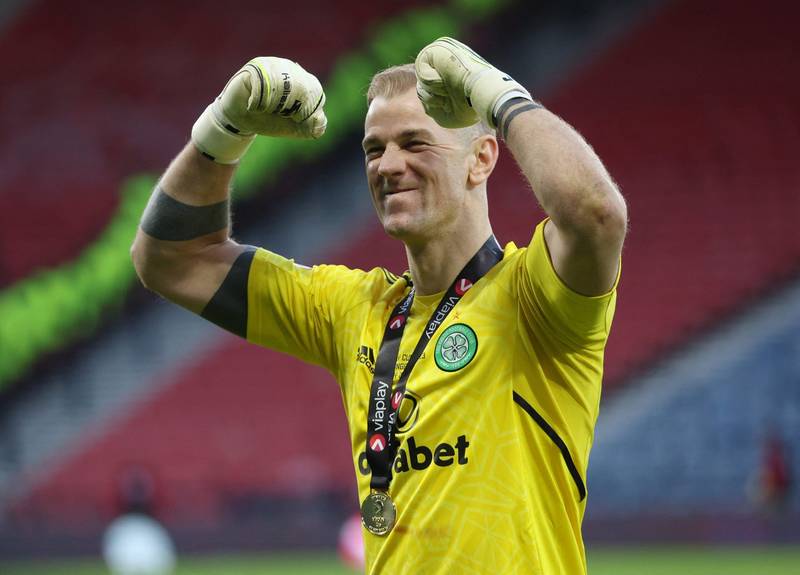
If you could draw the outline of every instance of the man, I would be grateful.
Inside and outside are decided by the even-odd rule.
[[[240,70],[193,127],[192,140],[166,171],[145,212],[132,254],[141,281],[167,298],[248,339],[329,368],[339,381],[346,411],[362,509],[368,573],[412,574],[491,573],[514,574],[578,574],[587,570],[580,528],[585,506],[585,475],[599,403],[603,353],[615,307],[615,291],[627,217],[625,203],[595,153],[571,127],[533,101],[527,90],[455,40],[443,37],[421,51],[414,66],[397,67],[376,75],[369,89],[364,144],[369,192],[385,231],[404,243],[410,271],[400,278],[378,268],[368,272],[336,266],[302,267],[273,253],[237,244],[229,236],[227,194],[234,166],[256,134],[318,138],[325,130],[324,95],[318,81],[295,63],[275,58],[257,58]],[[485,186],[499,155],[494,127],[505,140],[549,218],[536,226],[530,246],[501,248],[492,234]]]

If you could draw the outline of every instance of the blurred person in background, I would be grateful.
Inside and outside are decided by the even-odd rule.
[[[326,131],[325,96],[318,80],[290,59],[256,57],[237,72],[193,126],[192,140],[166,170],[146,209],[131,253],[138,275],[148,288],[246,339],[330,369],[341,385],[358,484],[368,573],[586,573],[581,527],[586,503],[585,475],[599,404],[604,350],[614,313],[627,213],[624,200],[596,154],[574,129],[536,102],[525,88],[454,39],[442,38],[422,49],[415,63],[378,72],[369,87],[363,144],[369,191],[382,227],[405,246],[410,271],[399,277],[382,268],[366,271],[323,265],[308,268],[261,248],[241,245],[230,238],[229,192],[236,165],[256,136],[318,138]],[[504,139],[549,218],[534,226],[529,246],[500,245],[493,235],[488,215],[487,183],[499,156],[498,136]],[[308,421],[324,434],[325,421]]]
[[[113,575],[168,575],[173,572],[177,560],[175,546],[169,533],[157,519],[157,504],[156,481],[151,471],[142,465],[133,465],[124,469],[120,475],[118,483],[117,503],[119,510],[118,516],[110,523],[104,534],[102,544],[102,554],[107,566]]]
[[[119,514],[136,513],[154,517],[158,516],[157,489],[157,483],[152,471],[145,466],[137,464],[133,464],[125,467],[118,477],[116,495],[116,506]]]
[[[760,510],[769,515],[779,515],[787,509],[792,489],[792,475],[790,469],[787,443],[777,429],[771,429],[766,435],[762,443],[761,456],[750,486],[751,497]]]

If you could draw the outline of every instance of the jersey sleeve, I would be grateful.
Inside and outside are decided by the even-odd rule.
[[[521,304],[535,317],[542,328],[568,348],[576,348],[603,349],[607,340],[616,306],[616,290],[619,279],[619,271],[613,287],[606,293],[598,296],[587,296],[577,293],[566,285],[558,276],[554,268],[544,236],[545,219],[537,225],[532,239],[525,254],[520,281],[520,294]]]
[[[338,369],[336,331],[337,322],[354,302],[358,292],[356,285],[364,272],[340,266],[323,265],[311,267],[302,266],[289,259],[260,248],[255,254],[248,279],[248,301],[247,340],[257,344],[287,353],[305,361],[324,367],[333,372]]]

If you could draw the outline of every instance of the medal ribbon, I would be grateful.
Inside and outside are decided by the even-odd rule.
[[[496,264],[503,258],[503,252],[493,234],[467,263],[440,301],[428,322],[411,356],[397,382],[393,384],[395,368],[403,333],[415,295],[415,288],[395,306],[386,325],[374,371],[370,394],[367,427],[366,456],[372,473],[370,485],[373,490],[387,491],[392,478],[392,465],[400,444],[395,436],[398,412],[410,374],[428,343],[454,307],[467,291]]]

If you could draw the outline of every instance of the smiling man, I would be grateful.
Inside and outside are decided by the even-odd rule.
[[[454,39],[442,38],[422,49],[415,63],[377,73],[369,87],[363,144],[370,195],[383,229],[405,246],[409,271],[399,277],[381,268],[365,271],[336,266],[304,267],[264,249],[239,245],[230,238],[228,196],[235,165],[257,134],[275,137],[319,137],[325,132],[324,94],[318,81],[297,64],[280,58],[256,58],[238,71],[193,127],[192,141],[169,166],[146,209],[132,250],[135,267],[146,287],[249,340],[328,368],[339,382],[346,412],[362,510],[368,573],[429,574],[480,573],[573,575],[587,571],[580,527],[586,504],[585,474],[599,404],[604,350],[614,312],[627,213],[624,201],[597,156],[573,129],[532,99],[527,90]],[[495,132],[504,139],[549,218],[534,226],[529,246],[499,246],[488,218],[487,184],[500,152]]]

